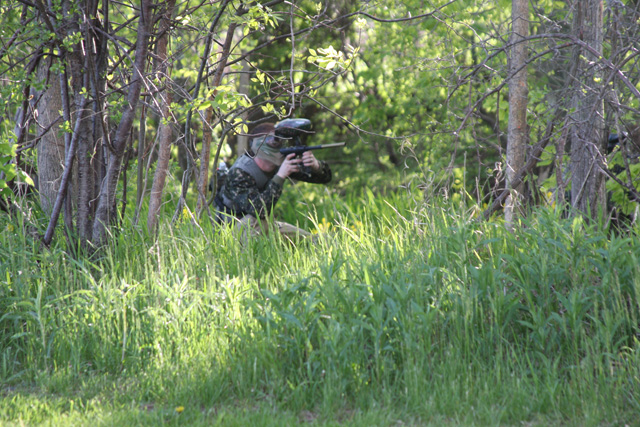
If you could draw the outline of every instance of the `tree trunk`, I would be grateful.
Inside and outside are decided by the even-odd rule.
[[[91,86],[90,79],[91,73],[89,63],[90,54],[84,55],[84,59],[78,54],[69,62],[74,64],[72,68],[72,77],[71,81],[75,83],[72,88],[74,95],[74,102],[75,116],[84,115],[87,119],[80,121],[78,128],[77,161],[77,181],[78,185],[77,200],[77,232],[83,246],[91,239],[91,232],[93,216],[91,205],[96,196],[95,177],[94,166],[91,161],[96,147],[92,126],[95,109],[90,113],[81,112],[81,108],[97,107],[94,101],[89,104],[81,92],[84,88],[88,91]],[[86,40],[86,45],[94,45],[94,40]],[[79,46],[73,51],[80,52]],[[83,33],[88,34],[88,30]]]
[[[528,7],[528,0],[512,0],[512,26],[511,43],[509,62],[509,112],[507,138],[508,138],[506,158],[506,186],[512,190],[505,203],[505,223],[507,227],[511,228],[521,208],[524,184],[513,185],[515,176],[524,167],[528,142],[527,119],[528,93],[527,70],[527,44],[525,40],[529,34]]]
[[[90,238],[91,218],[89,205],[94,196],[94,177],[89,159],[92,145],[94,147],[93,136],[90,126],[91,120],[86,118],[91,116],[86,110],[89,101],[85,92],[90,86],[89,60],[93,52],[88,52],[81,46],[95,46],[94,40],[89,39],[89,29],[90,23],[86,17],[93,14],[88,9],[95,9],[95,3],[83,2],[79,5],[85,13],[72,12],[71,2],[62,2],[62,20],[58,28],[60,36],[70,40],[80,34],[84,42],[78,43],[71,49],[63,46],[59,47],[61,71],[58,75],[58,90],[61,95],[61,104],[64,119],[74,131],[65,133],[65,164],[61,182],[51,214],[50,222],[44,238],[45,245],[50,243],[62,205],[64,204],[64,218],[67,231],[77,231],[81,241],[84,246]],[[69,193],[69,186],[75,186],[77,201]],[[74,227],[73,219],[77,220],[77,230]],[[74,233],[68,233],[67,238],[73,238]],[[80,154],[76,162],[76,153]],[[74,164],[78,164],[74,171]],[[77,212],[73,211],[77,206]],[[73,247],[72,241],[69,247]]]
[[[158,158],[151,191],[149,203],[149,209],[147,221],[147,228],[151,234],[156,230],[158,220],[158,216],[162,202],[162,198],[169,167],[171,145],[173,138],[173,134],[171,124],[171,115],[170,106],[172,102],[172,92],[167,82],[170,80],[169,72],[167,48],[169,43],[169,34],[170,24],[175,4],[175,0],[171,0],[167,2],[160,24],[159,32],[160,36],[157,42],[157,60],[156,71],[160,81],[164,82],[164,91],[162,91],[159,102],[160,106],[161,121],[158,130],[159,138]]]
[[[570,132],[571,152],[571,203],[577,211],[594,217],[605,202],[604,176],[599,170],[605,143],[603,115],[604,111],[603,100],[600,96],[601,89],[597,84],[599,74],[598,65],[599,58],[578,45],[574,52],[573,61],[578,61],[577,74],[574,80],[572,103],[572,123]],[[603,0],[585,0],[574,2],[574,15],[572,31],[575,37],[581,40],[595,51],[602,53],[603,37]]]
[[[86,98],[81,98],[80,105],[75,122],[74,129],[66,151],[64,169],[60,183],[59,189],[52,209],[51,218],[43,239],[44,245],[50,245],[53,235],[63,203],[67,200],[67,194],[70,178],[72,174],[74,160],[79,139],[82,134],[81,129],[85,120],[85,110],[87,102]]]
[[[145,170],[144,165],[146,145],[146,122],[147,108],[145,104],[143,103],[140,116],[138,134],[137,159],[137,179],[136,186],[137,190],[136,199],[136,207],[134,217],[134,224],[137,224],[140,217],[140,213],[142,206],[142,201],[145,195],[146,185]]]
[[[106,86],[106,69],[108,61],[108,51],[105,34],[95,29],[104,27],[98,18],[87,19],[98,15],[98,0],[90,0],[86,3],[86,12],[82,18],[76,18],[82,24],[79,29],[84,37],[84,45],[79,45],[73,50],[79,53],[84,52],[84,59],[77,58],[78,63],[74,70],[72,81],[76,83],[73,89],[76,102],[76,108],[80,108],[80,104],[83,100],[82,91],[87,90],[90,94],[90,102],[86,107],[91,111],[86,114],[89,118],[81,125],[77,155],[78,175],[77,228],[81,244],[85,245],[90,241],[99,187],[103,166],[102,152],[99,141],[107,137],[107,123],[104,113],[104,102],[103,98]],[[103,4],[103,18],[106,23],[108,19],[107,6]],[[90,50],[84,51],[81,46],[89,46]]]
[[[203,212],[206,205],[206,196],[207,184],[203,185],[204,183],[208,183],[208,173],[211,149],[212,133],[212,123],[214,119],[214,114],[213,107],[209,106],[206,111],[203,126],[203,138],[201,154],[200,176],[197,184],[198,188],[198,195],[196,209],[196,215],[198,216]]]
[[[38,71],[38,81],[48,81],[47,88],[38,105],[38,135],[43,132],[37,147],[37,151],[40,203],[43,210],[47,215],[51,214],[59,187],[64,165],[65,142],[60,130],[62,120],[59,112],[62,111],[62,100],[58,81],[49,77],[49,69],[51,65],[52,57],[47,57],[42,63]]]
[[[80,241],[84,244],[91,239],[92,217],[91,202],[95,197],[95,176],[91,159],[95,150],[95,143],[93,139],[93,134],[90,127],[90,119],[84,121],[79,129],[78,158],[78,183],[77,228]],[[80,109],[82,99],[79,95],[75,105]]]

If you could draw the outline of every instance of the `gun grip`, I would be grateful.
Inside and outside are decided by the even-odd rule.
[[[305,165],[301,163],[299,167],[299,172],[309,176],[313,173],[312,169],[308,166],[305,166]],[[300,154],[296,156],[296,158],[302,160],[302,155]]]

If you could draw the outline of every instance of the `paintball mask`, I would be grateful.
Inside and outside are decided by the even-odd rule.
[[[278,139],[272,134],[268,134],[254,138],[251,144],[251,149],[255,155],[255,157],[268,161],[276,165],[281,165],[285,157],[285,156],[281,154],[279,150],[283,145],[282,141]]]
[[[277,165],[281,165],[285,157],[279,150],[286,146],[303,146],[305,136],[311,132],[312,125],[310,120],[302,118],[289,118],[278,122],[275,126],[275,135],[270,134],[254,138],[252,141],[251,148],[256,157],[269,161]]]

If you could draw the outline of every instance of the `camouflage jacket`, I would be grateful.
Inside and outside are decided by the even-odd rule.
[[[276,176],[277,170],[270,174],[266,174],[268,179],[264,187],[260,188],[259,183],[249,172],[238,167],[231,167],[225,178],[224,184],[216,197],[216,207],[224,212],[240,218],[248,214],[263,218],[269,215],[282,194],[284,180]],[[300,172],[290,175],[290,179],[305,182],[323,184],[331,181],[332,175],[329,165],[325,162],[319,160],[321,167],[319,171],[310,173]]]

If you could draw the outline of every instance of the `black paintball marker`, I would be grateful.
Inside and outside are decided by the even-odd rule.
[[[305,146],[301,138],[311,132],[311,120],[301,118],[284,119],[275,125],[275,135],[278,140],[291,140],[292,144],[279,150],[282,155],[287,156],[294,153],[299,157],[307,151],[338,147],[346,145],[346,142],[311,146]],[[306,167],[305,172],[309,173]]]
[[[308,146],[298,146],[288,147],[280,149],[280,153],[286,156],[294,152],[298,156],[307,151],[322,149],[329,148],[340,147],[346,145],[345,141],[340,143],[326,144],[322,145]]]

